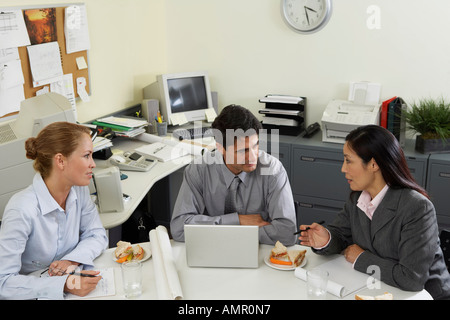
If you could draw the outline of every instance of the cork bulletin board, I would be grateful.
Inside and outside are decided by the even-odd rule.
[[[86,80],[86,93],[90,94],[89,62],[87,50],[79,51],[67,54],[64,28],[65,14],[65,8],[74,5],[85,5],[82,3],[74,3],[72,4],[65,4],[60,6],[50,5],[43,5],[28,7],[14,7],[14,9],[20,9],[24,15],[28,33],[30,39],[31,45],[36,44],[56,41],[59,47],[62,69],[64,75],[68,74],[72,74],[74,94],[75,98],[79,97],[76,81],[77,77],[84,77]],[[42,89],[50,84],[34,87],[33,80],[27,46],[23,46],[18,48],[24,80],[23,86],[25,99],[36,96],[36,92]],[[40,34],[36,35],[35,28],[31,24],[27,24],[27,17],[26,13],[34,10],[40,10],[45,13],[46,20],[48,25],[43,33],[41,30]],[[83,57],[87,67],[83,69],[78,68],[77,59]],[[3,116],[6,117],[18,113],[14,112]],[[0,12],[3,9],[11,9],[11,7],[6,8],[0,8]]]

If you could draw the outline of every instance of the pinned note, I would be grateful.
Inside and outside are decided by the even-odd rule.
[[[87,64],[84,57],[82,56],[78,57],[76,59],[77,66],[79,70],[86,69],[87,69]]]
[[[90,100],[86,90],[86,79],[83,77],[79,77],[76,79],[77,87],[77,92],[83,102],[89,102]]]

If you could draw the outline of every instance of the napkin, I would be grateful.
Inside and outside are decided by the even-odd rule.
[[[151,230],[149,234],[150,238],[150,242],[152,249],[153,261],[156,285],[159,299],[172,300],[179,300],[183,298],[183,295],[177,271],[176,270],[172,249],[168,235],[167,230],[164,226],[159,226],[155,229]]]

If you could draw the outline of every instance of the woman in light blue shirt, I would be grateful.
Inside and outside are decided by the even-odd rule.
[[[30,186],[14,195],[6,206],[0,230],[0,299],[62,299],[65,292],[83,296],[94,289],[101,277],[82,277],[66,274],[78,267],[92,268],[94,259],[107,247],[108,241],[105,230],[102,225],[95,205],[91,200],[88,188],[95,163],[92,158],[93,148],[89,129],[83,126],[66,122],[55,122],[43,129],[36,138],[29,138],[25,144],[27,158],[35,160],[33,165],[37,172]],[[32,273],[42,269],[42,265],[49,266],[48,275],[41,277]],[[97,271],[82,271],[96,276]]]

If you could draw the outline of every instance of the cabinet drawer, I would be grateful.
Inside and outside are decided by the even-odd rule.
[[[411,173],[415,179],[418,184],[424,188],[425,188],[425,179],[426,161],[418,161],[413,159],[407,158],[406,157],[407,163]]]
[[[325,225],[331,223],[344,206],[345,202],[319,198],[302,196],[298,195],[294,195],[297,217],[297,226],[304,224],[309,224],[323,220],[325,221]]]
[[[343,153],[312,150],[299,148],[293,149],[293,156],[291,164],[291,173],[292,177],[291,182],[293,193],[309,196],[327,198],[335,200],[344,201],[348,198],[350,191],[349,186],[341,169],[343,162]]]
[[[435,207],[437,215],[450,217],[450,165],[431,163],[429,167],[428,182],[428,191],[430,195],[432,201]]]
[[[286,144],[280,143],[278,147],[278,154],[273,154],[272,152],[272,148],[273,150],[271,143],[260,143],[260,148],[270,154],[278,158],[283,165],[287,173],[289,178],[291,173],[290,170],[290,145]]]

